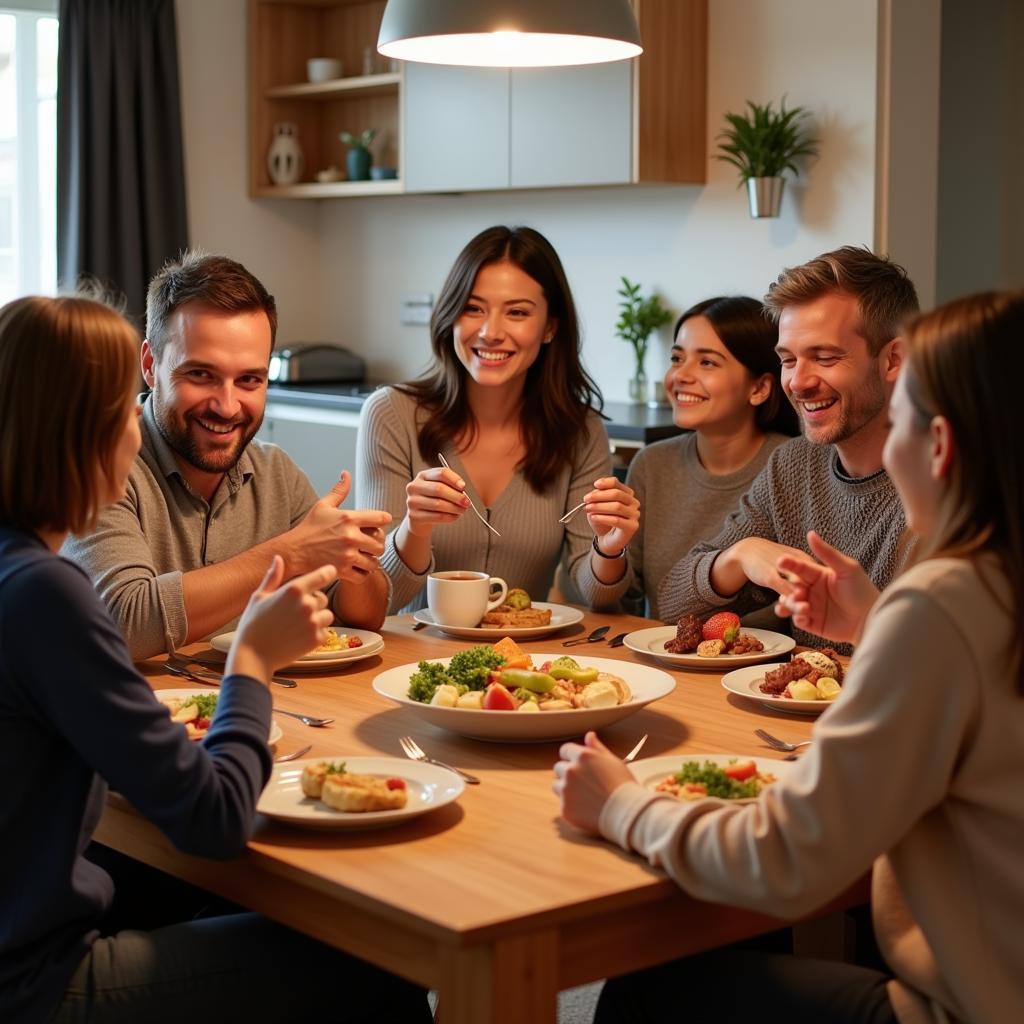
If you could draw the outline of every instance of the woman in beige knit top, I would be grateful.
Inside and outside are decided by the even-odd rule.
[[[389,510],[398,526],[389,536],[381,563],[393,582],[392,610],[423,605],[425,576],[431,570],[460,569],[488,571],[544,600],[561,557],[584,600],[593,606],[615,604],[629,582],[626,548],[637,528],[640,507],[631,490],[612,477],[607,439],[599,416],[600,394],[581,364],[578,325],[572,296],[560,260],[548,241],[533,229],[495,226],[480,233],[461,251],[442,289],[430,323],[434,366],[419,380],[376,392],[363,407],[356,472],[359,505]],[[581,503],[583,508],[562,525],[560,518]],[[470,511],[471,500],[493,530]]]
[[[963,298],[916,320],[907,330],[908,359],[890,404],[891,426],[883,458],[905,508],[908,527],[922,538],[916,563],[879,595],[858,565],[811,535],[811,546],[822,562],[786,555],[777,566],[797,581],[783,603],[801,627],[858,644],[840,698],[815,725],[814,744],[794,769],[745,807],[707,800],[685,805],[643,789],[596,738],[563,746],[555,783],[567,821],[648,857],[697,898],[738,905],[793,920],[814,910],[873,865],[871,910],[886,971],[723,949],[608,983],[598,1011],[597,1022],[674,1022],[710,1009],[723,1021],[757,1016],[790,1021],[1001,1022],[1024,1019],[1024,878],[1019,851],[1024,822],[1024,445],[1015,393],[1024,375],[1024,292]]]

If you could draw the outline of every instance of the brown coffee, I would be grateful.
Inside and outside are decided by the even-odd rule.
[[[479,581],[480,577],[476,575],[464,574],[457,574],[452,574],[441,577],[446,581]]]

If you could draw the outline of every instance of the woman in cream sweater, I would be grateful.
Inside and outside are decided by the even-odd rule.
[[[793,1021],[1004,1021],[1024,1019],[1024,879],[1019,852],[1024,824],[1024,444],[1014,392],[1024,375],[1024,292],[963,298],[916,320],[907,331],[909,358],[890,405],[892,426],[883,458],[923,548],[916,563],[879,596],[857,564],[810,536],[821,563],[783,557],[778,566],[793,578],[793,589],[779,601],[801,627],[857,643],[841,697],[815,727],[815,742],[792,774],[769,786],[754,804],[730,807],[712,799],[685,805],[643,789],[593,735],[562,748],[555,784],[566,820],[649,858],[694,896],[792,918],[811,912],[873,865],[872,902],[876,933],[888,972],[726,949],[611,982],[603,994],[596,1021],[668,1022],[707,1006],[725,1021],[769,1007],[774,1019]]]

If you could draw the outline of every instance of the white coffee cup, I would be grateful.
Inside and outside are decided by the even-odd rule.
[[[486,612],[495,608],[503,602],[507,594],[507,583],[502,579],[480,572],[454,570],[431,573],[427,581],[427,602],[435,622],[442,625],[460,627],[477,627]]]
[[[308,82],[319,83],[334,80],[342,77],[343,67],[342,61],[334,58],[318,57],[306,60]]]

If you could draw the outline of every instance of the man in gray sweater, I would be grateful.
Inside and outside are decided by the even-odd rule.
[[[880,590],[890,582],[906,559],[905,520],[898,496],[882,465],[882,452],[888,431],[888,401],[902,362],[901,322],[919,308],[914,287],[902,267],[863,248],[846,246],[783,272],[765,297],[767,312],[778,321],[783,389],[801,417],[803,435],[778,447],[715,537],[697,545],[662,579],[658,592],[661,614],[667,621],[686,613],[700,614],[727,607],[740,614],[770,604],[776,594],[790,589],[775,567],[782,553],[808,554],[807,533],[812,528],[833,545],[858,560]],[[798,642],[818,647],[828,640],[793,629]]]
[[[121,500],[103,510],[90,534],[69,537],[61,553],[85,569],[123,633],[135,661],[180,647],[233,625],[275,553],[283,556],[287,578],[328,563],[336,567],[340,581],[329,591],[336,618],[358,628],[377,629],[385,616],[391,588],[376,559],[383,551],[383,528],[392,518],[383,511],[340,509],[351,483],[346,472],[328,495],[318,499],[309,481],[281,449],[255,440],[265,409],[269,361],[277,325],[276,303],[260,282],[241,265],[224,257],[191,252],[168,264],[152,279],[147,300],[147,337],[141,351],[142,374],[151,391],[140,407],[142,445]]]

